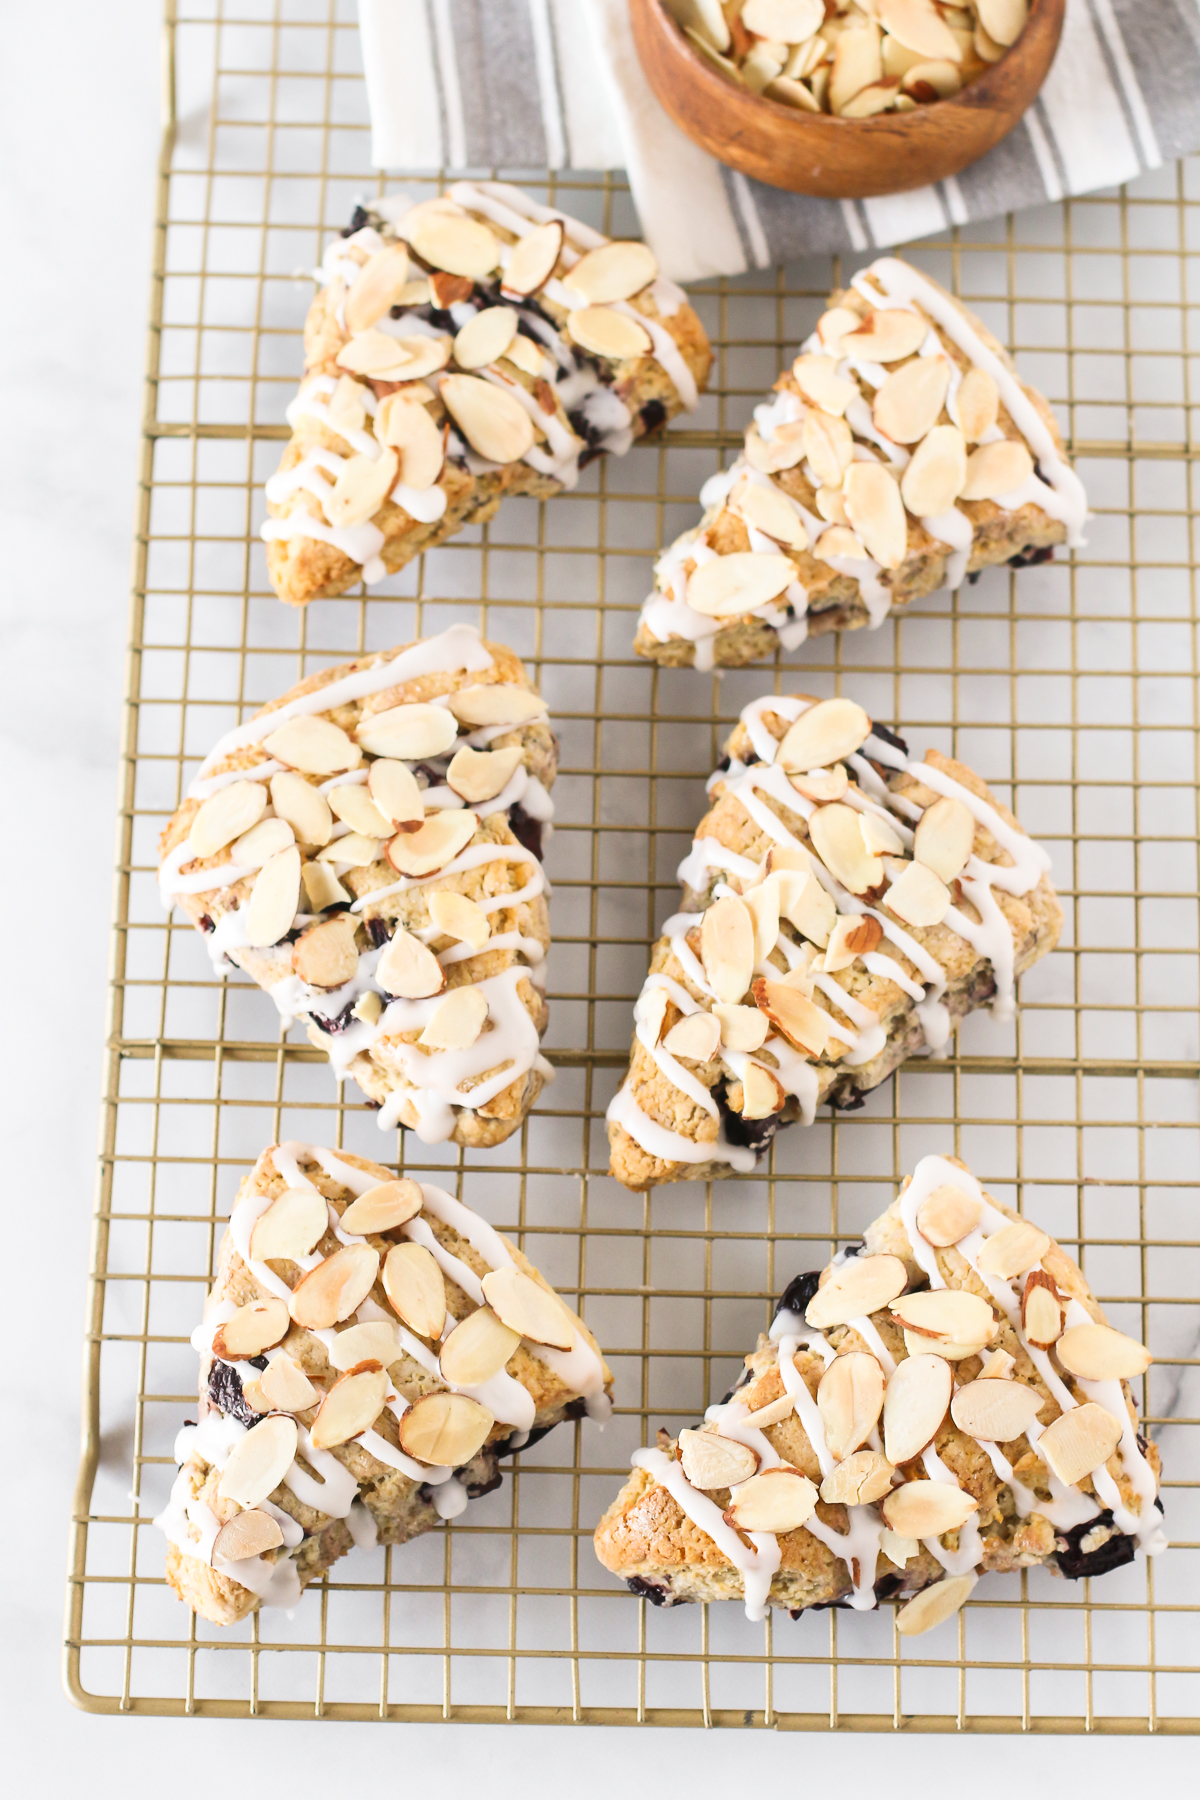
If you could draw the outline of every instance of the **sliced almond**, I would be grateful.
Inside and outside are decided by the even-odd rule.
[[[221,1474],[217,1490],[218,1498],[235,1501],[245,1508],[253,1508],[268,1497],[280,1483],[295,1459],[299,1433],[294,1418],[284,1415],[272,1415],[247,1431],[237,1442]]]
[[[379,1234],[397,1228],[415,1216],[421,1210],[423,1199],[420,1185],[412,1179],[398,1179],[382,1183],[356,1198],[343,1212],[340,1222],[344,1231],[357,1235]]]
[[[961,52],[957,42],[930,0],[878,0],[877,15],[884,28],[908,48],[919,52],[925,57],[961,61]]]
[[[719,1022],[721,1043],[725,1048],[737,1052],[753,1053],[763,1045],[769,1030],[769,1020],[758,1008],[726,1003],[718,1003],[713,1006],[712,1015]]]
[[[589,305],[568,314],[567,331],[573,342],[592,354],[613,361],[622,361],[647,355],[652,349],[652,341],[649,333],[637,319],[607,306]]]
[[[937,1355],[924,1355],[901,1360],[888,1382],[883,1404],[884,1448],[889,1461],[896,1466],[912,1461],[933,1441],[945,1418],[951,1397],[953,1377],[949,1362]]]
[[[290,825],[298,841],[315,849],[328,843],[332,830],[332,813],[325,796],[301,775],[291,771],[281,771],[272,777],[270,785],[271,802],[276,815]]]
[[[827,1504],[866,1505],[875,1503],[890,1490],[895,1471],[884,1455],[877,1451],[859,1449],[839,1463],[821,1483],[820,1496]]]
[[[835,973],[851,966],[856,959],[873,951],[882,939],[882,928],[874,917],[855,915],[839,915],[824,953],[823,968],[826,973]]]
[[[706,616],[720,617],[749,612],[777,598],[798,577],[795,565],[784,555],[765,552],[736,552],[701,563],[687,580],[686,600],[689,606]]]
[[[905,1265],[898,1257],[888,1255],[850,1257],[824,1280],[806,1309],[805,1318],[809,1326],[822,1331],[878,1311],[902,1291],[908,1279]]]
[[[951,1406],[951,1416],[961,1431],[979,1440],[1003,1444],[1022,1436],[1045,1403],[1036,1390],[1011,1380],[981,1377],[958,1388]],[[917,1358],[915,1362],[926,1363],[930,1358]]]
[[[403,762],[389,758],[379,758],[371,762],[368,778],[368,790],[375,808],[391,828],[423,823],[425,814],[422,793],[411,770]]]
[[[418,491],[427,491],[435,485],[444,465],[444,440],[442,431],[425,405],[410,393],[399,392],[388,396],[380,402],[375,421],[376,437],[398,456],[398,484]]]
[[[846,307],[834,307],[822,314],[816,325],[816,334],[827,351],[836,358],[843,354],[841,346],[846,336],[857,329],[862,322],[858,313]]]
[[[488,916],[478,904],[464,895],[450,890],[436,890],[429,895],[430,917],[438,930],[479,950],[486,944],[491,934],[491,927]]]
[[[372,327],[356,331],[337,353],[335,360],[339,368],[370,379],[383,380],[403,380],[405,365],[411,360],[405,341]]]
[[[514,683],[476,684],[459,690],[449,697],[449,706],[456,719],[472,729],[499,725],[517,727],[542,717],[546,710],[545,703],[539,695],[524,686]]]
[[[384,853],[384,841],[377,837],[367,837],[357,832],[349,832],[333,840],[318,853],[318,860],[347,867],[368,867],[381,859]]]
[[[873,811],[859,812],[859,825],[867,851],[872,855],[885,856],[903,853],[903,842],[890,822]]]
[[[535,1343],[570,1351],[574,1344],[576,1332],[566,1308],[556,1295],[520,1269],[512,1266],[491,1271],[481,1279],[484,1296],[493,1311],[503,1324],[520,1337]]]
[[[293,1414],[307,1410],[318,1403],[320,1395],[296,1361],[289,1355],[282,1353],[272,1359],[267,1369],[262,1372],[257,1384],[262,1398],[269,1409]]]
[[[432,1253],[422,1245],[411,1242],[394,1245],[389,1251],[383,1265],[383,1286],[389,1302],[402,1321],[420,1336],[436,1340],[440,1338],[446,1320],[446,1300],[444,1279],[440,1268]]]
[[[465,1050],[475,1043],[483,1029],[488,1016],[488,1002],[478,987],[461,986],[452,990],[442,999],[417,1040],[422,1046],[438,1052]]]
[[[776,947],[779,931],[781,891],[778,878],[769,878],[746,892],[742,899],[750,912],[754,925],[754,953],[756,965],[765,961]]]
[[[444,377],[438,395],[476,454],[500,465],[516,462],[534,447],[535,435],[532,421],[526,410],[512,394],[478,377],[454,374]]]
[[[318,913],[334,905],[348,905],[353,897],[337,879],[327,862],[305,861],[302,867],[302,881],[309,912]]]
[[[904,444],[917,443],[927,435],[937,423],[946,397],[950,376],[950,364],[945,357],[916,357],[890,374],[875,394],[872,412],[876,429],[894,442]]]
[[[843,495],[846,511],[856,534],[868,554],[885,569],[898,569],[907,555],[907,525],[903,502],[895,478],[883,464],[875,461],[855,461],[850,466],[843,481]]]
[[[355,943],[356,922],[352,914],[344,913],[309,928],[293,944],[293,968],[302,981],[313,987],[332,990],[342,986],[354,977],[358,964],[358,953]]]
[[[367,1361],[352,1368],[330,1387],[323,1400],[311,1428],[312,1443],[318,1449],[328,1449],[346,1442],[372,1427],[382,1410],[391,1386],[387,1373],[377,1362]]]
[[[482,804],[500,794],[511,780],[523,757],[521,745],[512,745],[497,750],[485,751],[466,746],[457,751],[448,768],[446,779],[451,788],[470,804]]]
[[[884,1400],[883,1372],[875,1356],[865,1352],[851,1351],[837,1356],[827,1367],[817,1390],[817,1402],[830,1452],[839,1463],[864,1443],[879,1418]]]
[[[655,280],[658,273],[657,261],[648,246],[638,241],[614,241],[585,254],[563,277],[564,285],[583,297],[591,304],[602,305],[628,300]]]
[[[862,707],[850,699],[840,696],[818,702],[806,709],[791,726],[780,743],[775,760],[785,770],[802,772],[826,768],[859,750],[871,731],[871,720]]]
[[[896,1630],[905,1637],[920,1635],[947,1621],[961,1609],[979,1579],[973,1574],[945,1577],[925,1588],[899,1610],[896,1616]]]
[[[409,1000],[431,998],[442,992],[446,984],[444,971],[433,952],[403,926],[398,924],[376,967],[375,978],[387,994]]]
[[[701,1491],[731,1488],[747,1481],[757,1473],[760,1458],[749,1446],[709,1430],[680,1430],[678,1438],[679,1459],[688,1482]]]
[[[853,439],[850,428],[844,419],[814,407],[807,412],[803,422],[803,440],[805,456],[822,485],[832,490],[839,489],[846,470],[852,461]]]
[[[746,1532],[786,1533],[801,1528],[814,1513],[819,1493],[813,1482],[800,1471],[785,1464],[753,1476],[737,1488],[725,1517],[727,1522]]]
[[[1007,1352],[998,1348],[988,1356],[980,1371],[980,1379],[994,1380],[1002,1380],[1010,1377],[1015,1366],[1015,1359]]]
[[[789,780],[798,793],[817,804],[823,804],[840,799],[846,791],[850,780],[842,763],[835,763],[828,772],[820,772],[811,770],[803,774],[796,772],[790,773]]]
[[[750,1120],[769,1117],[783,1109],[787,1098],[785,1090],[771,1071],[756,1063],[750,1061],[745,1068],[742,1079],[742,1100],[740,1116]]]
[[[242,1306],[225,1322],[216,1328],[212,1340],[213,1355],[230,1363],[245,1360],[258,1356],[281,1341],[291,1326],[287,1307],[282,1300],[273,1297],[252,1301]]]
[[[859,391],[856,385],[839,377],[836,372],[836,361],[830,357],[813,354],[803,354],[793,362],[792,375],[804,397],[827,414],[841,418],[849,403],[857,397]]]
[[[981,1273],[995,1274],[1008,1281],[1040,1262],[1052,1242],[1048,1235],[1027,1220],[1019,1220],[1005,1225],[986,1239],[976,1258],[976,1265]]]
[[[993,42],[1006,48],[1014,44],[1024,28],[1028,15],[1028,0],[976,0],[980,22]]]
[[[286,721],[263,740],[263,747],[273,758],[304,773],[328,776],[357,768],[363,759],[361,752],[344,731],[330,720],[315,714],[303,714]]]
[[[881,1509],[888,1527],[899,1535],[919,1539],[933,1538],[961,1527],[978,1508],[978,1501],[957,1486],[944,1481],[919,1479],[910,1481],[895,1489],[883,1499]]]
[[[225,1523],[217,1533],[212,1546],[214,1566],[217,1560],[236,1562],[263,1555],[267,1551],[281,1546],[284,1541],[282,1529],[276,1520],[260,1510],[250,1509],[239,1513]]]
[[[521,1341],[520,1334],[504,1324],[488,1306],[484,1305],[471,1312],[453,1328],[441,1346],[439,1365],[443,1379],[457,1386],[468,1387],[482,1385],[501,1371]]]
[[[884,896],[884,906],[907,924],[918,928],[935,926],[942,922],[953,903],[950,890],[937,874],[923,862],[914,861],[904,864],[902,873],[891,882]]]
[[[966,476],[961,498],[968,501],[1001,500],[1023,486],[1034,471],[1033,459],[1022,441],[1006,438],[977,447],[968,458]]]
[[[708,983],[718,1000],[733,1004],[741,1001],[752,980],[754,961],[754,926],[750,912],[743,902],[735,896],[725,896],[706,909],[701,926],[701,959]]]
[[[778,542],[797,549],[804,549],[807,545],[807,533],[803,522],[787,496],[774,486],[760,486],[744,480],[731,498],[739,514],[746,523]]]
[[[710,1013],[699,1011],[678,1021],[663,1041],[663,1046],[671,1056],[683,1057],[703,1063],[709,1061],[716,1053],[721,1040],[720,1021]]]
[[[442,755],[454,745],[457,735],[457,723],[447,707],[408,702],[364,717],[356,728],[357,742],[373,756],[412,762]]]
[[[1039,1349],[1046,1350],[1052,1347],[1062,1335],[1064,1324],[1064,1311],[1060,1294],[1052,1277],[1041,1268],[1031,1270],[1025,1281],[1021,1304],[1022,1329],[1029,1342]]]
[[[443,810],[428,815],[419,830],[402,832],[390,841],[386,848],[387,859],[400,875],[415,878],[431,875],[446,867],[465,849],[475,835],[479,822],[475,812],[468,810]]]
[[[270,858],[258,872],[245,911],[245,938],[248,946],[265,948],[277,944],[292,927],[299,902],[301,863],[299,850],[293,844]]]
[[[914,836],[913,854],[916,859],[934,872],[945,883],[950,883],[961,873],[972,853],[976,823],[973,815],[963,802],[951,797],[942,797],[933,802],[923,813],[917,824]]]
[[[188,832],[188,842],[191,855],[197,858],[209,858],[233,840],[240,837],[256,824],[267,806],[268,790],[262,782],[246,780],[232,783],[220,789],[203,802],[193,819]]]
[[[401,1356],[402,1350],[397,1328],[390,1320],[378,1320],[351,1326],[335,1334],[332,1343],[327,1346],[327,1354],[332,1367],[342,1372],[350,1371],[364,1362],[373,1361],[385,1370]]]
[[[774,1028],[796,1047],[812,1057],[820,1057],[826,1051],[830,1034],[831,1016],[796,988],[783,982],[757,978],[752,985],[756,1004]]]
[[[1050,1424],[1037,1440],[1036,1450],[1056,1477],[1067,1486],[1074,1485],[1105,1464],[1117,1448],[1123,1434],[1123,1422],[1098,1403],[1090,1402],[1064,1413]]]
[[[952,424],[933,427],[919,444],[901,477],[901,496],[908,511],[918,517],[935,517],[949,513],[966,482],[967,458],[965,439],[960,429]]]
[[[493,1415],[477,1402],[464,1395],[446,1392],[435,1392],[421,1397],[404,1414],[399,1423],[400,1444],[405,1453],[431,1466],[459,1467],[471,1461],[486,1439],[494,1422]]]
[[[958,1346],[969,1344],[981,1347],[991,1341],[997,1329],[992,1309],[986,1300],[965,1290],[944,1288],[911,1293],[891,1302],[889,1309],[905,1328],[922,1337]],[[935,1346],[940,1352],[942,1346],[938,1342]]]
[[[858,813],[846,805],[835,803],[817,809],[808,821],[809,834],[815,849],[828,870],[851,893],[862,894],[880,884],[884,873],[882,861],[867,851],[858,821]]]
[[[535,228],[510,247],[509,259],[502,276],[502,291],[523,297],[531,295],[541,289],[554,271],[561,254],[564,231],[561,221],[554,220]]]
[[[920,1203],[916,1216],[917,1230],[934,1247],[948,1247],[959,1242],[979,1225],[982,1215],[981,1204],[951,1184],[941,1184]]]
[[[408,280],[408,254],[404,244],[393,244],[374,253],[360,270],[348,292],[344,304],[344,316],[347,329],[353,334],[372,326],[398,302]]]
[[[292,1318],[299,1325],[308,1330],[330,1329],[350,1316],[369,1294],[378,1273],[380,1260],[377,1252],[368,1244],[352,1244],[341,1248],[304,1276],[291,1293],[289,1307]]]
[[[972,367],[964,373],[955,397],[955,406],[964,438],[969,443],[976,443],[997,424],[999,405],[999,390],[993,377],[984,368]]]
[[[1061,1365],[1070,1373],[1081,1379],[1090,1381],[1133,1380],[1144,1373],[1153,1359],[1144,1345],[1105,1324],[1089,1323],[1066,1330],[1056,1342],[1056,1354]]]
[[[781,913],[806,938],[819,947],[826,946],[836,921],[836,905],[831,897],[812,873],[785,870],[781,875]]]
[[[454,359],[460,368],[470,370],[482,368],[499,360],[507,351],[517,333],[519,315],[511,307],[495,306],[479,311],[459,330],[454,340]]]
[[[297,1262],[311,1253],[329,1228],[329,1208],[325,1197],[314,1188],[287,1189],[277,1196],[253,1224],[249,1244],[251,1257],[256,1261],[285,1260]]]
[[[842,338],[842,354],[868,361],[886,364],[912,356],[920,349],[930,329],[926,320],[916,313],[904,308],[891,308],[884,310],[873,310]]]
[[[451,274],[478,280],[489,274],[499,264],[501,252],[500,242],[488,226],[462,213],[429,209],[420,206],[405,222],[408,241],[424,262]]]

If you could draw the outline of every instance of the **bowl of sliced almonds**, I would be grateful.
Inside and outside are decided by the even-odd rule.
[[[1058,47],[1066,0],[630,0],[631,24],[642,66],[657,98],[681,129],[721,162],[775,187],[826,197],[865,197],[916,188],[954,175],[984,155],[1008,133],[1036,98]]]

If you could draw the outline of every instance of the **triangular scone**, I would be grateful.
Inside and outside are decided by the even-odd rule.
[[[1068,464],[1057,423],[1045,398],[1019,381],[1010,356],[980,321],[932,279],[900,260],[885,256],[857,275],[848,289],[833,293],[828,309],[747,430],[744,455],[702,489],[703,520],[664,551],[656,567],[656,589],[643,608],[634,647],[642,655],[666,665],[741,666],[821,632],[878,625],[889,611],[992,564],[1046,561],[1056,544],[1080,545],[1087,505],[1081,482]]]
[[[1015,978],[1056,945],[1062,915],[1048,878],[1049,857],[969,768],[931,749],[922,763],[852,700],[766,695],[745,707],[709,786],[713,802],[680,869],[682,909],[666,922],[638,1002],[629,1071],[608,1110],[612,1173],[629,1187],[749,1172],[781,1124],[810,1122],[822,1102],[849,1109],[913,1052],[944,1048],[955,1018],[986,1004],[1001,1018],[1013,1016]]]
[[[505,184],[457,182],[446,196],[416,205],[400,194],[359,206],[347,234],[328,246],[305,332],[306,369],[300,392],[287,411],[294,435],[266,488],[268,569],[278,597],[292,605],[341,593],[361,579],[371,586],[465,526],[491,518],[505,493],[546,497],[575,486],[580,466],[605,451],[617,454],[697,401],[712,359],[704,329],[681,289],[659,275],[653,254],[641,242],[616,241]]]
[[[609,1417],[611,1377],[593,1336],[520,1251],[476,1213],[435,1186],[395,1179],[388,1169],[347,1153],[293,1142],[268,1148],[242,1184],[221,1249],[218,1275],[193,1341],[201,1355],[199,1424],[185,1426],[175,1442],[180,1471],[159,1524],[169,1538],[167,1581],[193,1609],[218,1625],[235,1622],[263,1603],[287,1607],[352,1544],[401,1543],[428,1530],[501,1482],[497,1459],[535,1440],[564,1419]]]
[[[538,1050],[548,1017],[543,991],[549,925],[541,851],[558,749],[542,703],[515,654],[459,624],[438,636],[313,675],[219,740],[161,838],[160,885],[165,904],[177,902],[203,932],[217,968],[228,958],[270,992],[283,1016],[308,1021],[310,1042],[328,1051],[339,1080],[350,1074],[379,1110],[381,1128],[405,1125],[426,1141],[494,1146],[516,1130],[552,1072]]]
[[[867,1229],[861,1250],[840,1253],[824,1272],[793,1280],[730,1397],[708,1411],[704,1426],[634,1453],[634,1473],[595,1531],[600,1562],[657,1605],[741,1597],[751,1618],[763,1618],[768,1603],[792,1611],[835,1603],[868,1610],[884,1599],[908,1600],[897,1621],[902,1634],[925,1631],[958,1609],[981,1573],[1045,1564],[1069,1577],[1094,1576],[1165,1547],[1156,1504],[1160,1455],[1140,1434],[1128,1383],[1151,1362],[1143,1346],[1109,1327],[1080,1270],[1047,1234],[987,1196],[961,1162],[930,1155],[921,1161],[888,1211]]]

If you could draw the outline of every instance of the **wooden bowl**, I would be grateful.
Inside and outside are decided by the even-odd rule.
[[[1055,55],[1063,24],[1065,0],[1033,0],[1025,29],[1007,54],[957,95],[907,112],[854,120],[802,112],[730,84],[704,60],[658,0],[629,0],[632,29],[642,65],[655,96],[682,131],[718,160],[762,182],[794,192],[833,198],[869,197],[921,187],[960,172],[996,145],[1013,127],[1035,99]]]

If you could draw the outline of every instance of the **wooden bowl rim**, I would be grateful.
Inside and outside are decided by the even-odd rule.
[[[691,68],[715,95],[734,95],[740,107],[765,105],[781,119],[797,122],[809,131],[879,129],[893,135],[897,129],[926,129],[923,116],[954,107],[965,113],[977,110],[991,97],[990,80],[1022,45],[1034,16],[1049,13],[1057,18],[1060,36],[1065,16],[1066,0],[1030,0],[1030,14],[1020,36],[1001,59],[955,95],[916,107],[911,113],[888,112],[864,119],[847,119],[834,114],[810,113],[731,83],[709,65],[668,12],[663,0],[641,0],[658,18],[677,53],[681,50]],[[1046,78],[1045,74],[1026,104],[1026,110],[1033,104]]]

